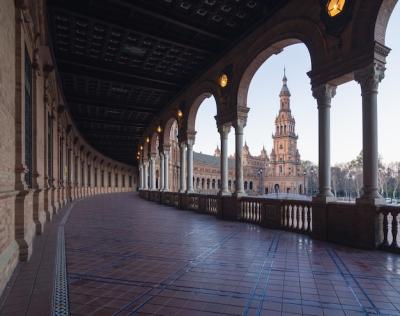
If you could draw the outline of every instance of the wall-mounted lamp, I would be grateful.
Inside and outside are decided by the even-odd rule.
[[[159,134],[160,133],[162,132],[162,129],[160,125],[159,125],[156,130]]]
[[[225,88],[228,84],[228,76],[226,74],[222,74],[218,79],[218,84],[219,82],[220,87]]]
[[[146,143],[149,143],[150,142],[150,138],[148,136],[146,139]]]
[[[344,0],[329,0],[327,3],[326,9],[328,14],[330,17],[334,17],[341,13],[343,11],[345,4],[346,1]]]
[[[178,118],[181,119],[183,116],[183,112],[180,110],[178,110],[177,113]]]

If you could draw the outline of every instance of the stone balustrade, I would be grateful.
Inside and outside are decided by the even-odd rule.
[[[139,194],[142,198],[159,203],[179,208],[183,210],[191,210],[201,213],[213,215],[222,220],[240,221],[262,226],[266,228],[285,230],[309,235],[315,239],[328,241],[359,248],[371,249],[375,248],[395,252],[400,252],[398,237],[399,233],[400,207],[388,206],[367,206],[337,202],[323,203],[299,200],[279,199],[272,199],[244,196],[238,197],[193,193],[189,194],[173,192],[166,192],[142,190]]]

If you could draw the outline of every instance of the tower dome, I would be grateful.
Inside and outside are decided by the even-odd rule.
[[[291,95],[287,85],[287,80],[288,82],[286,75],[286,70],[284,67],[284,75],[282,80],[283,84],[279,95],[280,97],[287,96],[285,97],[290,97]]]

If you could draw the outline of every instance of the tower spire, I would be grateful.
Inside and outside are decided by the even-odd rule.
[[[280,94],[278,95],[281,97],[285,97],[283,96],[289,97],[291,96],[290,92],[287,86],[287,80],[288,82],[286,75],[286,69],[284,66],[284,75],[282,81],[283,83]]]

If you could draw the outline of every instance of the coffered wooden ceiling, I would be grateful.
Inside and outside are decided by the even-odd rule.
[[[117,160],[133,165],[135,164],[136,150],[146,126],[168,102],[192,80],[204,71],[223,54],[225,50],[235,44],[249,32],[279,9],[287,1],[265,0],[48,0],[47,5],[51,42],[68,107],[79,129],[86,139],[99,151]]]

